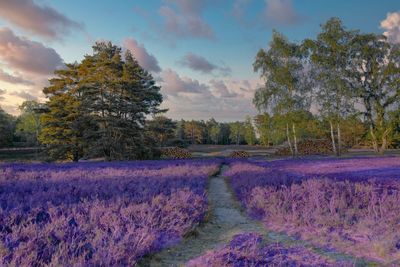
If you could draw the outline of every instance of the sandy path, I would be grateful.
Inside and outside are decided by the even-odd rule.
[[[138,266],[147,267],[182,266],[189,260],[201,255],[207,251],[229,242],[234,235],[244,232],[257,232],[264,235],[268,240],[286,243],[290,245],[300,244],[305,245],[302,241],[295,240],[285,235],[269,232],[259,223],[249,218],[242,212],[239,204],[234,198],[223,175],[228,166],[222,165],[221,174],[211,178],[208,191],[208,196],[210,212],[209,217],[206,223],[196,229],[194,234],[186,238],[176,246],[162,250],[162,251],[143,260]],[[349,256],[330,251],[325,252],[318,249],[319,253],[337,259],[352,258]]]

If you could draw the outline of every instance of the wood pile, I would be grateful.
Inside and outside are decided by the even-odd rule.
[[[229,157],[236,158],[246,158],[250,157],[250,154],[248,152],[244,151],[232,151],[229,155]]]
[[[176,147],[168,147],[170,148],[165,148],[161,149],[161,158],[168,159],[187,159],[192,157],[192,154],[187,150],[182,148]]]
[[[325,155],[332,154],[332,145],[330,141],[328,140],[323,139],[320,139],[316,140],[305,140],[298,142],[297,146],[298,148],[299,155]],[[282,156],[292,156],[289,146],[278,149],[275,153],[275,155]]]

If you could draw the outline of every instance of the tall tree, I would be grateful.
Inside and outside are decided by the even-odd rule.
[[[201,123],[197,121],[193,120],[191,121],[186,121],[185,124],[184,128],[185,134],[189,140],[191,144],[201,144],[203,141],[203,137],[204,137],[201,125]]]
[[[350,48],[350,61],[347,76],[349,84],[364,105],[365,109],[364,114],[369,126],[370,136],[374,150],[378,153],[383,153],[388,145],[388,140],[393,131],[388,119],[388,112],[399,106],[400,98],[400,50],[399,45],[394,45],[389,43],[384,36],[373,34],[357,34],[353,39]]]
[[[35,101],[24,101],[19,107],[21,113],[17,119],[16,130],[16,134],[22,137],[22,138],[28,145],[33,146],[39,146],[39,135],[42,127],[41,125],[40,118],[41,114],[42,104]]]
[[[237,121],[229,124],[230,132],[230,139],[232,144],[240,145],[244,138],[244,127],[242,122]]]
[[[348,66],[348,53],[354,33],[346,30],[339,18],[332,18],[321,26],[322,32],[318,35],[316,40],[306,40],[303,45],[305,49],[310,49],[311,55],[311,63],[313,76],[316,82],[315,89],[316,101],[319,105],[320,114],[329,121],[330,127],[332,147],[334,153],[340,156],[341,152],[341,128],[340,124],[342,119],[354,112],[354,103],[351,91],[345,79]],[[334,129],[336,127],[336,137]]]
[[[11,115],[7,113],[0,107],[0,147],[4,147],[11,146],[13,141],[13,136],[15,125],[15,119]]]
[[[271,141],[272,124],[272,120],[271,116],[267,113],[265,112],[262,114],[257,115],[254,119],[256,130],[259,136],[260,144],[268,147]]]
[[[41,119],[42,129],[39,136],[39,140],[47,147],[49,155],[54,159],[69,159],[76,161],[84,155],[84,141],[83,137],[85,129],[88,130],[91,124],[85,124],[83,121],[83,115],[81,105],[82,100],[79,86],[80,78],[78,74],[78,64],[66,64],[65,69],[55,71],[56,78],[50,80],[50,86],[44,88],[43,93],[47,96],[48,100],[46,103],[46,110]]]
[[[49,97],[48,110],[44,116],[44,126],[42,138],[43,142],[54,148],[53,151],[62,150],[67,150],[75,161],[83,156],[102,156],[109,160],[139,158],[144,157],[145,153],[149,152],[149,147],[145,146],[146,142],[145,123],[146,116],[156,114],[162,111],[158,107],[162,101],[162,97],[151,75],[140,66],[128,50],[122,59],[121,49],[111,43],[97,42],[93,48],[93,55],[86,55],[81,63],[67,64],[67,68],[54,73],[58,76],[50,81],[50,86],[44,89],[44,93]],[[56,158],[64,154],[57,153]]]
[[[244,138],[247,144],[250,145],[254,145],[256,142],[256,137],[255,130],[253,125],[252,120],[250,116],[247,116],[245,121],[244,124]]]
[[[299,45],[289,42],[286,37],[279,33],[274,31],[268,50],[261,49],[258,53],[255,61],[253,65],[254,71],[259,72],[261,76],[265,81],[265,85],[256,91],[253,102],[260,111],[267,111],[271,110],[275,113],[284,114],[287,122],[286,124],[287,140],[293,156],[298,156],[297,143],[296,125],[293,117],[296,110],[304,109],[307,104],[308,91],[310,88],[307,83],[308,81],[304,65],[302,52]]]

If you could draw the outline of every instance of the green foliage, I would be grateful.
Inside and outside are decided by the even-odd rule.
[[[282,133],[286,131],[286,139],[293,154],[296,155],[296,149],[297,138],[317,138],[321,136],[330,137],[334,149],[340,155],[340,148],[343,141],[347,145],[358,145],[361,138],[369,138],[376,152],[383,153],[386,147],[397,143],[398,130],[394,113],[392,111],[398,109],[400,101],[400,45],[389,43],[383,35],[369,34],[362,34],[358,31],[347,30],[338,18],[332,18],[321,26],[321,31],[315,40],[307,39],[300,45],[291,42],[283,35],[274,31],[268,50],[261,49],[257,55],[253,67],[265,81],[265,85],[255,92],[253,103],[259,111],[271,112],[273,120],[263,114],[256,118],[256,126],[262,145],[271,142],[281,142],[284,138]],[[311,114],[307,114],[313,101],[322,121],[317,120]],[[355,106],[357,102],[364,105],[357,110]]]
[[[238,121],[229,124],[230,131],[230,135],[229,137],[231,141],[231,145],[232,144],[240,145],[244,140],[245,129],[244,124],[243,122],[238,122]]]
[[[25,141],[26,146],[39,146],[39,137],[42,126],[40,121],[42,105],[35,101],[25,101],[19,108],[21,112],[20,116],[17,118],[16,129],[16,134],[24,143]]]
[[[129,51],[122,57],[121,48],[109,43],[98,42],[93,48],[93,55],[86,55],[82,63],[67,64],[65,69],[56,71],[56,78],[50,80],[50,86],[43,91],[49,99],[47,103],[47,111],[42,117],[43,128],[40,138],[41,142],[47,145],[51,156],[55,159],[70,159],[77,160],[82,157],[90,157],[99,156],[111,160],[147,158],[154,154],[152,150],[153,140],[145,135],[146,115],[156,114],[160,112],[158,107],[162,101],[162,97],[151,75],[140,66]]]
[[[14,129],[15,129],[15,121],[14,117],[8,114],[0,107],[0,147],[7,147],[12,145]]]
[[[168,140],[173,139],[174,137],[175,132],[176,128],[176,122],[172,121],[171,119],[167,118],[164,116],[156,116],[151,120],[147,122],[147,128],[149,133],[153,138],[159,145],[160,146],[165,146]]]
[[[205,133],[204,132],[204,123],[203,121],[199,121],[191,120],[193,121],[188,121],[184,123],[184,132],[187,139],[192,144],[202,144]]]
[[[356,96],[362,100],[365,110],[364,115],[370,127],[370,135],[374,149],[378,152],[382,153],[393,137],[394,132],[390,124],[388,113],[392,110],[398,108],[400,100],[400,49],[399,45],[394,45],[388,42],[384,36],[373,34],[357,34],[351,42],[349,59],[351,63],[349,67],[348,76],[349,83],[352,89],[356,92]]]
[[[302,60],[301,47],[288,41],[286,37],[279,33],[274,31],[268,50],[261,49],[258,53],[255,61],[253,65],[254,71],[259,72],[261,76],[265,81],[265,86],[257,90],[254,97],[253,102],[258,109],[266,111],[270,110],[276,113],[285,114],[289,114],[295,110],[304,108],[306,104],[305,100],[309,89],[307,85],[304,73],[304,66]]]
[[[255,130],[253,125],[252,120],[249,116],[247,116],[244,125],[244,138],[246,142],[248,145],[252,145],[256,144],[256,137]]]
[[[272,138],[272,130],[273,132],[272,125],[272,120],[271,116],[267,113],[263,113],[256,116],[254,119],[256,130],[259,136],[259,140],[261,145],[265,146],[269,146]]]

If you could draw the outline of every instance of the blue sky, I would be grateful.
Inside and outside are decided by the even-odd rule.
[[[165,102],[163,106],[171,109],[166,115],[178,119],[205,119],[213,117],[219,120],[241,120],[247,115],[257,114],[251,103],[254,90],[263,83],[251,67],[258,49],[267,47],[273,28],[283,33],[291,40],[297,41],[316,36],[322,23],[331,17],[340,17],[348,28],[369,32],[390,34],[395,41],[400,35],[400,2],[393,0],[367,1],[357,0],[235,0],[231,1],[213,0],[108,1],[48,0],[14,0],[0,2],[0,106],[16,115],[16,106],[26,99],[45,100],[40,92],[50,76],[51,67],[62,67],[62,62],[80,61],[85,53],[91,53],[91,45],[97,40],[108,40],[133,51],[142,65],[149,69],[162,87]],[[23,51],[19,57],[14,56],[19,51]],[[31,54],[25,51],[31,49]]]

